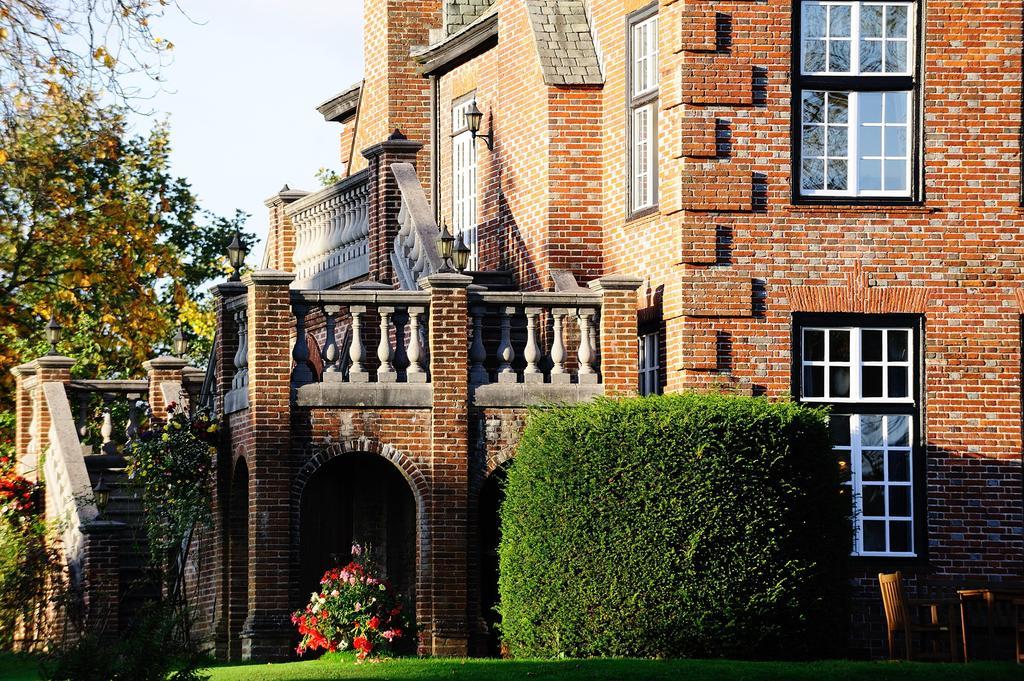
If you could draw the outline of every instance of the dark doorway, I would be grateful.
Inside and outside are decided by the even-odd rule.
[[[315,473],[304,489],[301,502],[300,553],[300,593],[304,598],[317,589],[323,573],[333,567],[345,565],[351,558],[351,545],[356,542],[368,550],[373,560],[379,564],[398,592],[412,602],[414,598],[416,558],[416,504],[408,483],[395,466],[377,455],[357,453],[339,456],[328,462]]]
[[[500,507],[504,499],[506,472],[505,468],[498,468],[486,479],[481,489],[479,501],[480,573],[481,594],[480,592],[481,617],[487,626],[487,655],[496,656],[500,653],[500,639],[498,631],[499,616],[495,609],[499,601],[498,583],[499,571],[498,549],[501,537]]]
[[[249,477],[247,465],[244,459],[240,459],[236,465],[230,487],[228,528],[229,540],[228,552],[229,568],[228,635],[228,659],[237,660],[242,658],[241,633],[248,615],[248,595],[249,587],[248,570],[250,537],[249,506]]]

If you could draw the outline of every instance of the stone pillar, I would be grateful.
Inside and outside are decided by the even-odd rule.
[[[97,519],[80,526],[84,536],[82,559],[84,622],[87,630],[101,632],[106,640],[116,639],[119,633],[120,577],[121,547],[126,526],[120,522]]]
[[[472,278],[465,275],[442,273],[430,276],[420,281],[420,286],[430,293],[429,329],[430,351],[430,372],[433,389],[430,434],[430,479],[431,493],[427,505],[429,548],[425,561],[426,580],[419,580],[429,597],[430,621],[424,623],[429,629],[421,640],[421,651],[440,656],[467,656],[469,633],[467,593],[468,589],[468,498],[469,475],[468,404],[468,366],[469,320],[466,288],[472,283]]]
[[[248,288],[249,435],[246,448],[249,460],[249,518],[252,531],[248,561],[249,597],[248,615],[242,631],[242,650],[244,659],[282,659],[290,657],[294,634],[290,621],[290,551],[291,475],[290,412],[291,332],[294,327],[289,288],[294,274],[271,270],[258,270],[245,276],[242,281]]]
[[[155,357],[144,363],[143,367],[147,372],[149,387],[148,401],[152,419],[161,421],[166,420],[169,415],[168,405],[174,403],[181,407],[188,406],[182,404],[183,400],[187,400],[187,395],[183,395],[183,371],[187,365],[186,360],[171,356]]]
[[[423,147],[421,143],[409,140],[397,129],[386,141],[370,147],[362,152],[369,164],[368,195],[369,280],[393,286],[397,282],[390,257],[394,250],[394,241],[399,228],[398,217],[402,202],[400,191],[391,169],[392,163],[405,162],[415,164],[417,152]]]
[[[591,289],[602,294],[602,307],[600,321],[600,337],[601,371],[606,395],[635,395],[638,391],[638,379],[637,290],[643,283],[641,279],[624,275],[609,275],[593,281],[589,285]]]

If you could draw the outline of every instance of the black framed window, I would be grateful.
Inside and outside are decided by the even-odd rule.
[[[658,8],[656,3],[629,16],[627,38],[628,142],[628,213],[633,215],[650,212],[658,206],[658,100],[660,88],[658,62]]]
[[[661,346],[660,329],[641,331],[638,337],[639,369],[639,393],[644,396],[662,394],[661,366]]]
[[[846,478],[846,486],[851,498],[854,533],[853,556],[917,557],[924,544],[923,475],[920,394],[918,385],[921,375],[920,318],[904,315],[799,315],[794,328],[795,392],[801,402],[832,406],[830,421],[834,449]]]
[[[794,198],[803,202],[908,203],[918,199],[919,151],[919,5],[916,1],[892,2],[795,0],[793,112],[793,178]]]

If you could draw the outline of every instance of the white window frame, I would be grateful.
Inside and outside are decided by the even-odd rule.
[[[639,391],[642,396],[661,394],[660,369],[660,337],[657,331],[639,335],[638,340],[639,368]]]
[[[826,37],[812,37],[807,34],[806,25],[800,26],[800,73],[805,76],[854,76],[858,77],[913,76],[915,68],[916,50],[915,39],[916,15],[916,4],[912,2],[867,2],[859,0],[835,1],[802,0],[802,15],[806,15],[806,8],[813,6],[825,7],[829,18],[831,14],[828,7],[847,6],[851,8],[851,29],[849,37],[838,39],[850,42],[850,69],[846,71],[833,71],[829,69],[829,53],[830,43],[838,40],[827,36],[830,19],[826,18]],[[866,6],[879,6],[883,8],[883,18],[882,22],[883,38],[862,38],[860,34],[860,21],[861,9]],[[885,6],[898,6],[907,7],[907,38],[890,38],[885,36],[886,28],[884,13]],[[860,68],[860,44],[863,39],[872,42],[881,42],[883,49],[882,70],[862,72]],[[826,50],[825,71],[805,71],[807,38],[824,40],[827,46]],[[888,41],[907,43],[907,62],[906,69],[902,71],[886,71],[884,48]]]
[[[632,215],[654,209],[658,204],[658,103],[660,83],[659,66],[659,38],[657,4],[632,15],[628,21],[627,41],[628,67],[628,173],[628,214]]]
[[[476,142],[468,127],[465,115],[475,100],[475,93],[455,101],[452,108],[452,228],[455,235],[462,234],[464,242],[470,249],[470,257],[467,269],[471,271],[479,270],[478,221],[478,183]]]
[[[801,373],[801,401],[815,403],[864,402],[879,403],[914,404],[913,388],[915,359],[913,345],[914,331],[911,327],[867,326],[811,326],[802,328],[800,367]],[[883,331],[882,361],[862,361],[862,334],[866,331]],[[883,396],[863,396],[862,375],[864,366],[871,367],[882,366]],[[889,366],[904,368],[908,370],[907,389],[908,395],[904,397],[888,397]],[[850,379],[849,397],[830,396],[831,381],[830,368],[834,367],[849,367]],[[907,360],[888,360],[888,331],[908,332]],[[806,382],[803,377],[805,367],[823,366],[824,386],[824,396],[809,396],[805,394]],[[831,360],[830,334],[836,331],[850,333],[849,361]],[[823,361],[806,359],[807,337],[808,332],[819,332],[825,332],[825,353]]]

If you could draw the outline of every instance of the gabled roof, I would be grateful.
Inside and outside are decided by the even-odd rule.
[[[600,61],[583,0],[526,0],[545,81],[548,85],[601,85],[604,81]]]
[[[493,4],[495,0],[444,0],[444,29],[447,36],[458,32],[463,28],[471,24],[486,12]]]

